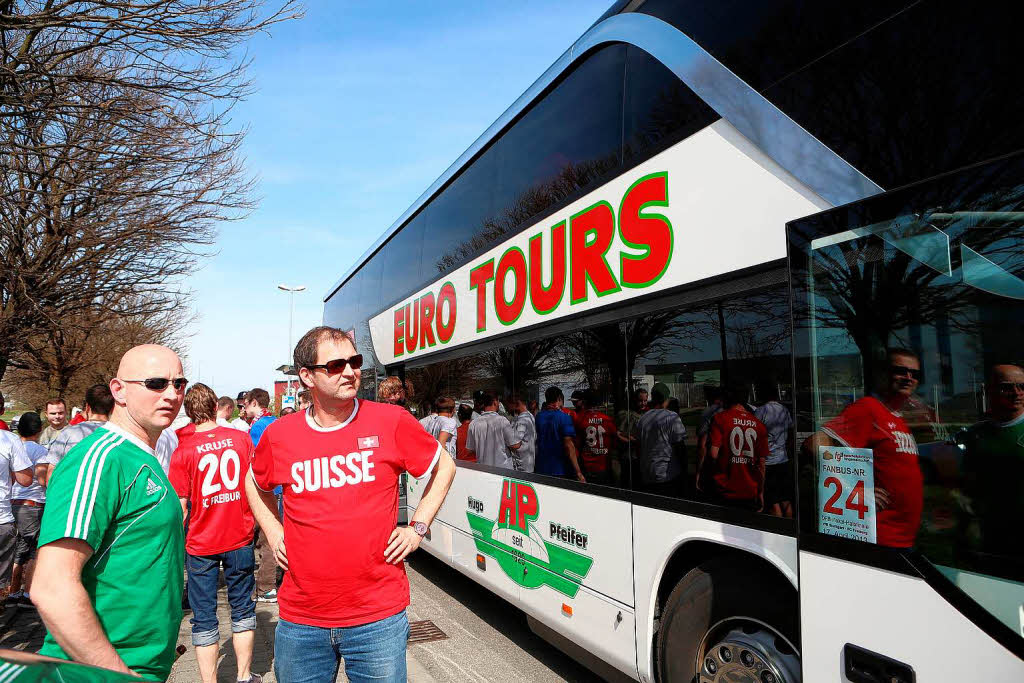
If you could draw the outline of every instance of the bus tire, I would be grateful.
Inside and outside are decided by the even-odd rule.
[[[756,566],[737,565],[738,557],[712,559],[691,570],[677,583],[664,604],[655,643],[655,665],[659,683],[689,683],[725,680],[749,680],[745,677],[730,678],[729,671],[740,668],[740,652],[750,671],[757,674],[750,680],[764,680],[760,674],[765,668],[771,671],[763,677],[781,683],[798,683],[800,679],[799,655],[794,649],[797,639],[797,608],[794,588],[779,575],[767,575]],[[709,655],[714,659],[713,674],[703,664]],[[725,662],[718,654],[726,655],[729,659]],[[721,653],[723,647],[731,652]]]

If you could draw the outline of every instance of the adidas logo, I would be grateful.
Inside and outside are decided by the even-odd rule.
[[[147,495],[152,495],[162,490],[162,488],[152,480],[147,480]]]

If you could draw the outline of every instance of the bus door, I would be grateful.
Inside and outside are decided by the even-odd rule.
[[[1024,517],[1024,155],[1020,154],[939,177],[788,224],[793,302],[800,525],[800,588],[803,680],[894,681],[1024,680],[1024,547],[1020,524]]]

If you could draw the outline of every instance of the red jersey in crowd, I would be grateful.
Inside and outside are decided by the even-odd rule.
[[[1,419],[0,420],[0,430],[9,431],[10,431],[10,429],[7,423]]]
[[[605,473],[608,469],[609,454],[612,446],[616,441],[617,429],[611,417],[595,409],[591,409],[584,412],[581,419],[574,425],[577,431],[577,435],[581,442],[581,450],[583,461],[583,468],[585,473]]]
[[[462,460],[476,462],[477,460],[475,453],[471,455],[466,449],[466,443],[468,436],[468,431],[471,421],[467,420],[457,427],[456,438],[456,460]]]
[[[254,448],[247,434],[239,430],[219,426],[211,430],[187,434],[179,440],[179,445],[172,455],[168,473],[168,477],[177,495],[192,502],[185,547],[189,554],[200,556],[219,554],[240,548],[253,540],[254,518],[246,497],[244,483],[249,471]]]
[[[284,488],[284,533],[289,563],[278,597],[281,618],[294,623],[323,627],[342,627],[366,624],[397,614],[409,605],[409,587],[403,562],[396,565],[385,562],[385,548],[398,520],[398,477],[404,470],[419,478],[432,470],[441,452],[441,445],[402,407],[356,399],[352,414],[342,425],[322,429],[306,412],[286,416],[269,425],[257,445],[252,468],[254,483],[266,492],[281,484]]]
[[[767,429],[753,414],[741,406],[734,405],[713,416],[709,432],[711,446],[719,449],[716,460],[706,460],[710,471],[710,484],[717,495],[729,500],[756,501],[762,496],[764,487],[764,473],[765,461],[770,451]]]
[[[84,411],[79,411],[69,422],[69,427],[86,421],[85,414],[84,416]]]
[[[843,410],[841,414],[826,424],[822,430],[845,446],[856,448],[871,448],[873,453],[874,486],[886,490],[890,500],[888,507],[877,512],[877,543],[884,546],[906,548],[914,545],[923,510],[923,476],[919,465],[916,441],[901,414],[890,411],[879,399],[869,396],[858,400]]]

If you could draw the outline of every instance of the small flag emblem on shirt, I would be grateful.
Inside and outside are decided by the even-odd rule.
[[[365,437],[360,437],[358,440],[358,445],[360,449],[379,448],[379,440],[377,436],[367,436]]]

